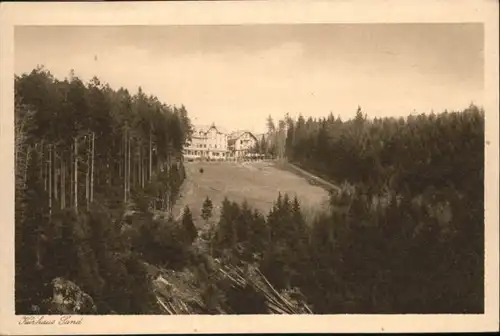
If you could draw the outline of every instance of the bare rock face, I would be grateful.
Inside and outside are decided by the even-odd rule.
[[[53,314],[97,314],[97,309],[91,296],[81,290],[75,283],[63,278],[54,278],[51,283],[52,285],[53,295],[51,299],[49,299],[49,311]]]

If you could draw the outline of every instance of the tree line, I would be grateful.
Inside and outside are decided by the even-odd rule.
[[[264,155],[269,158],[280,159],[285,158],[285,145],[287,133],[286,126],[287,128],[286,120],[290,119],[287,113],[284,120],[278,120],[277,125],[269,114],[266,122],[267,132],[256,139],[255,145],[252,149],[252,152],[255,153]]]
[[[31,307],[43,305],[43,299],[50,297],[50,280],[56,277],[67,277],[85,290],[109,311],[138,313],[150,310],[142,304],[148,302],[146,274],[141,263],[141,242],[126,237],[131,229],[139,237],[141,226],[127,226],[130,217],[147,216],[149,209],[170,212],[185,174],[182,162],[182,147],[190,136],[191,128],[186,108],[163,104],[157,97],[144,93],[141,88],[134,94],[123,88],[115,90],[95,77],[86,84],[71,71],[69,76],[63,80],[56,79],[46,68],[39,67],[15,78],[16,245],[16,313],[29,313]]]
[[[398,192],[416,195],[428,189],[441,189],[451,188],[460,193],[470,192],[469,199],[482,195],[484,151],[484,111],[472,105],[462,111],[412,115],[405,118],[376,118],[369,120],[359,107],[354,118],[345,122],[331,114],[326,118],[312,119],[299,116],[297,120],[287,119],[288,126],[285,149],[288,160],[315,172],[329,180],[339,182],[347,181],[354,184],[370,185],[373,190],[390,189]]]
[[[472,105],[464,111],[415,116],[404,119],[387,118],[368,120],[359,108],[354,119],[343,121],[332,116],[316,120],[299,117],[297,121],[288,120],[285,148],[288,160],[339,184],[340,189],[331,191],[329,208],[306,221],[296,198],[292,199],[287,195],[279,195],[267,217],[245,204],[237,204],[226,199],[222,204],[220,221],[208,237],[213,247],[213,256],[233,265],[248,263],[258,266],[271,283],[281,290],[291,291],[307,302],[315,313],[479,313],[484,311],[484,198],[483,194],[484,154],[484,111]]]

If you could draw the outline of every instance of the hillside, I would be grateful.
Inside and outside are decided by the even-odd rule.
[[[218,222],[220,214],[220,206],[225,197],[239,204],[246,200],[248,204],[263,213],[268,213],[279,193],[286,194],[292,197],[297,196],[305,212],[313,212],[327,207],[329,194],[326,189],[310,183],[309,180],[291,171],[285,170],[273,162],[262,161],[237,163],[233,162],[195,162],[185,163],[186,178],[180,192],[181,196],[174,207],[174,214],[179,215],[185,204],[189,206],[193,214],[193,218],[199,228],[204,225],[200,216],[203,202],[208,196],[214,204],[214,214],[213,221]]]

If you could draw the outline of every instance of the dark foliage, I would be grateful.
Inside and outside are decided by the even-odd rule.
[[[212,216],[213,205],[212,202],[209,197],[207,197],[204,202],[202,207],[202,211],[201,216],[205,221],[209,220]]]
[[[190,126],[185,107],[173,107],[160,103],[156,97],[147,96],[141,89],[132,97],[126,89],[113,90],[94,77],[86,86],[73,72],[64,80],[55,79],[46,69],[38,68],[15,79],[16,123],[16,296],[16,314],[30,314],[34,305],[44,314],[44,302],[52,296],[50,284],[55,277],[67,278],[92,297],[100,314],[112,313],[129,314],[157,313],[158,309],[144,261],[149,261],[176,266],[183,262],[192,239],[192,232],[187,232],[175,223],[153,219],[153,210],[170,211],[185,175],[180,156],[182,148],[190,133]]]
[[[290,159],[308,170],[335,181],[344,181],[339,191],[332,192],[330,208],[306,225],[298,200],[291,201],[287,195],[279,195],[267,219],[251,210],[246,204],[237,205],[226,199],[222,204],[221,216],[215,237],[215,255],[230,263],[257,262],[268,279],[280,289],[297,288],[306,296],[315,313],[479,313],[484,311],[484,211],[483,206],[484,112],[472,106],[462,112],[413,117],[406,120],[387,119],[368,121],[358,109],[355,119],[345,122],[333,117],[317,121],[300,119],[289,125],[286,150]]]

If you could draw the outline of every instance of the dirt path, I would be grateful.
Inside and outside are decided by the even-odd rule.
[[[276,164],[277,167],[293,172],[302,177],[308,180],[312,184],[321,186],[328,190],[340,190],[340,188],[332,183],[327,181],[326,180],[311,173],[289,162],[281,162]]]

